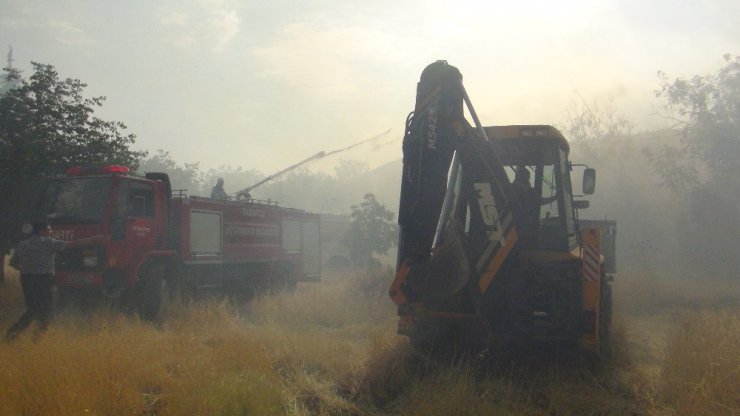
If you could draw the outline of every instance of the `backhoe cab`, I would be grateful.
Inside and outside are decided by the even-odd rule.
[[[514,189],[514,194],[521,204],[525,214],[531,222],[533,235],[525,248],[540,250],[571,251],[579,245],[579,236],[576,230],[576,219],[570,175],[572,167],[568,159],[569,145],[561,133],[552,126],[540,125],[523,125],[521,126],[493,126],[484,128],[489,141],[489,145],[500,160]],[[584,194],[592,194],[595,186],[595,170],[588,169],[589,174],[584,174],[585,183],[582,187]]]

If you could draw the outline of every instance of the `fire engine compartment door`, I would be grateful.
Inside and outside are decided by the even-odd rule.
[[[303,265],[305,275],[310,278],[319,279],[321,268],[320,229],[318,221],[303,221],[302,226]]]
[[[201,210],[191,210],[190,215],[190,232],[189,236],[190,244],[190,253],[194,256],[221,256],[223,251],[223,237],[222,233],[223,227],[223,220],[221,212]]]
[[[308,280],[315,280],[319,278],[320,274],[321,257],[320,244],[320,230],[318,221],[311,221],[296,219],[284,219],[282,222],[282,234],[283,248],[286,253],[295,254],[302,254],[302,264],[304,277]]]
[[[283,248],[285,252],[293,254],[300,253],[302,240],[301,235],[301,225],[300,221],[292,219],[284,219],[282,222],[282,236]]]

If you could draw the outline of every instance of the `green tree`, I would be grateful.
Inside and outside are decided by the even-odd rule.
[[[375,254],[385,254],[392,247],[397,235],[397,227],[393,220],[396,215],[377,201],[373,193],[364,194],[364,200],[358,205],[353,205],[351,215],[352,219],[346,239],[350,248],[350,257],[354,265],[360,267],[368,267],[379,263],[373,256]]]
[[[678,78],[670,82],[666,75],[660,71],[661,87],[655,94],[665,101],[668,113],[666,117],[676,121],[675,126],[683,129],[682,142],[677,146],[664,149],[662,154],[657,155],[659,170],[666,184],[678,190],[690,191],[707,185],[722,184],[734,187],[733,191],[740,191],[740,181],[735,180],[740,172],[740,144],[740,57],[724,55],[725,64],[715,73],[703,76],[695,76],[690,79]]]
[[[633,127],[631,123],[614,109],[612,101],[608,100],[605,104],[594,99],[590,104],[579,94],[579,102],[566,111],[566,119],[564,125],[564,132],[569,140],[580,145],[592,145],[599,142],[622,139],[632,134]]]
[[[650,155],[665,185],[677,192],[683,205],[687,251],[692,261],[714,272],[735,276],[740,263],[737,253],[736,237],[740,232],[740,217],[738,209],[740,203],[740,157],[740,57],[725,55],[723,65],[714,73],[688,79],[680,78],[670,81],[665,74],[659,72],[661,87],[655,94],[665,101],[668,113],[664,117],[675,121],[675,127],[681,127],[683,135],[679,144],[667,147]]]
[[[71,165],[115,163],[136,167],[136,159],[143,154],[129,149],[136,139],[134,134],[123,134],[127,127],[120,122],[106,121],[94,116],[94,109],[102,106],[105,97],[84,98],[83,93],[86,84],[76,79],[60,80],[57,72],[53,66],[33,62],[33,73],[29,79],[22,79],[19,72],[11,66],[4,69],[3,79],[11,81],[15,84],[0,97],[0,191],[3,196],[0,200],[0,248],[4,254],[13,242],[19,238],[19,224],[29,218],[34,197],[45,176],[59,173]]]

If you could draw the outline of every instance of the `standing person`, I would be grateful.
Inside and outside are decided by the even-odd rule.
[[[218,178],[217,181],[216,185],[212,188],[211,197],[212,199],[221,200],[225,200],[228,198],[226,193],[223,187],[224,182],[223,178]]]
[[[52,299],[53,301],[52,291],[55,269],[55,254],[69,248],[88,245],[104,241],[104,236],[100,235],[71,241],[58,240],[50,237],[51,228],[47,221],[35,221],[32,226],[32,236],[18,244],[11,258],[10,265],[20,271],[24,299],[27,310],[13,326],[6,332],[5,341],[12,341],[36,319],[39,323],[38,331],[44,331],[48,326],[51,315]]]

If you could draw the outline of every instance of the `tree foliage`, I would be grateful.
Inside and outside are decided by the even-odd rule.
[[[631,123],[614,109],[611,101],[607,101],[605,104],[595,100],[589,103],[579,95],[580,102],[576,104],[570,109],[566,111],[566,120],[564,124],[564,132],[569,140],[580,145],[591,145],[597,142],[602,142],[606,140],[613,140],[627,137],[632,134],[633,127]]]
[[[204,179],[198,163],[189,163],[179,164],[173,159],[168,151],[158,149],[156,153],[152,155],[147,155],[138,160],[138,170],[141,175],[150,172],[164,172],[168,174],[170,179],[173,191],[186,191],[193,195],[201,193],[204,183]]]
[[[668,146],[650,156],[665,185],[677,192],[683,207],[685,222],[684,227],[688,249],[694,262],[708,266],[712,271],[734,276],[740,263],[736,253],[736,237],[740,232],[740,179],[740,84],[740,57],[725,55],[723,64],[715,73],[686,79],[681,77],[671,81],[661,72],[661,87],[655,94],[665,101],[669,113],[666,117],[676,121],[676,126],[682,128],[681,142],[674,146]],[[711,250],[702,249],[705,245],[699,243],[712,241]]]
[[[725,64],[715,73],[702,76],[697,75],[689,79],[680,78],[670,81],[664,73],[659,73],[662,82],[660,90],[655,94],[665,101],[670,116],[683,130],[682,142],[676,147],[663,149],[663,153],[656,155],[655,159],[659,162],[660,172],[666,184],[676,189],[689,191],[706,186],[730,186],[735,193],[740,192],[740,183],[737,179],[740,169],[740,57],[724,56]]]
[[[352,219],[347,237],[350,249],[350,258],[355,266],[369,266],[377,263],[373,256],[375,254],[385,254],[392,247],[397,235],[397,227],[393,220],[396,215],[377,201],[373,193],[364,194],[364,200],[358,205],[353,205],[351,215]]]
[[[0,240],[6,245],[17,237],[18,221],[27,220],[37,187],[45,176],[59,173],[69,166],[112,163],[136,167],[136,160],[142,153],[130,150],[136,135],[124,133],[126,126],[120,122],[103,120],[94,116],[94,110],[103,104],[105,97],[86,98],[83,94],[86,84],[76,79],[60,79],[54,66],[33,62],[33,74],[27,79],[22,78],[19,71],[10,65],[4,69],[5,86],[11,85],[0,98],[0,190],[3,196],[0,200]]]

